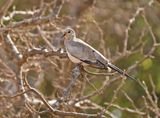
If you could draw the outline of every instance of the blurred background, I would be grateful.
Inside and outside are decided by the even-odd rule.
[[[135,82],[131,80],[124,80],[120,79],[108,85],[104,88],[102,94],[98,93],[88,99],[100,107],[91,109],[80,109],[72,107],[67,108],[65,107],[60,108],[70,111],[82,111],[86,113],[96,113],[101,110],[97,108],[105,108],[108,113],[104,113],[106,117],[124,118],[141,118],[160,117],[159,101],[160,95],[160,48],[159,44],[160,30],[160,1],[156,0],[64,0],[64,2],[57,18],[44,23],[12,28],[10,34],[15,44],[21,53],[25,52],[26,49],[41,48],[49,48],[43,39],[37,32],[37,26],[39,26],[43,31],[46,38],[58,49],[61,32],[65,27],[70,26],[76,31],[77,37],[88,43],[96,49],[98,50],[114,64],[127,72],[133,77],[139,80],[146,85],[145,90]],[[63,90],[68,84],[71,78],[71,72],[74,66],[74,64],[67,58],[61,58],[54,56],[45,57],[42,55],[36,55],[27,59],[27,62],[23,65],[25,75],[30,85],[35,88],[44,95],[46,99],[54,99],[60,97]],[[47,16],[52,13],[53,6],[55,6],[56,0],[14,0],[11,6],[1,21],[1,28],[15,25],[16,23],[40,16],[43,17]],[[0,67],[0,95],[15,95],[18,90],[17,84],[15,80],[15,76],[10,69],[15,69],[15,58],[7,52],[2,39],[0,39],[0,63],[2,63]],[[112,76],[94,75],[83,72],[83,76],[79,78],[73,87],[70,98],[74,99],[86,96],[102,87],[106,81],[109,81],[115,78],[125,78],[116,73]],[[14,99],[0,98],[0,117],[4,118],[19,117],[35,117],[32,112],[28,110],[24,103],[20,103],[20,97]],[[103,73],[107,71],[90,68],[85,68],[91,72]],[[44,118],[53,117],[46,113],[38,116]],[[0,8],[3,7],[5,0],[0,0]],[[31,105],[34,109],[39,110],[41,108]],[[12,13],[15,11],[25,11],[25,13],[20,12]],[[56,115],[55,117],[62,117]],[[134,111],[127,110],[129,109]]]

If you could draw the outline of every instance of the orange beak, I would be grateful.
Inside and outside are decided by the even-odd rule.
[[[65,32],[62,36],[62,38],[66,36],[66,34]]]

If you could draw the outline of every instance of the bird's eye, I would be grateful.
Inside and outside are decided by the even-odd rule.
[[[71,32],[69,29],[68,33],[72,33]]]

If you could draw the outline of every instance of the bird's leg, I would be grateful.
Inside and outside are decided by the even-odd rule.
[[[72,87],[73,86],[80,75],[81,74],[80,69],[81,71],[81,66],[82,65],[78,64],[73,68],[71,76],[72,77],[68,86],[64,89],[63,94],[63,96],[64,98],[68,96],[70,91]]]

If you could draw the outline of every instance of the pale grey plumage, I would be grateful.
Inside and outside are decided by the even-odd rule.
[[[83,65],[88,65],[93,66],[99,68],[106,68],[105,66],[109,61],[100,53],[92,47],[83,41],[77,38],[76,37],[74,30],[70,28],[66,28],[68,29],[65,29],[65,33],[63,34],[67,34],[65,36],[64,44],[66,48],[67,53],[71,61],[75,63],[81,63]],[[71,33],[68,33],[69,32]]]
[[[109,62],[109,60],[105,58],[102,54],[88,44],[81,40],[77,38],[76,37],[75,31],[74,30],[70,28],[66,28],[63,35],[64,39],[64,43],[69,59],[74,63],[79,63],[83,65],[84,66],[88,65],[98,68],[107,69],[107,67],[111,67],[110,68],[131,79],[135,80],[137,80],[133,78],[126,73],[122,70],[117,67]]]
[[[63,41],[66,43],[64,43],[68,54],[69,54],[70,60],[74,62],[75,63],[81,63],[82,61],[82,65],[89,65],[94,66],[98,68],[106,68],[104,67],[108,62],[108,60],[96,50],[90,46],[86,43],[79,39],[75,37],[71,40],[67,40]],[[77,60],[77,62],[72,59],[75,58],[79,60],[78,62]]]

